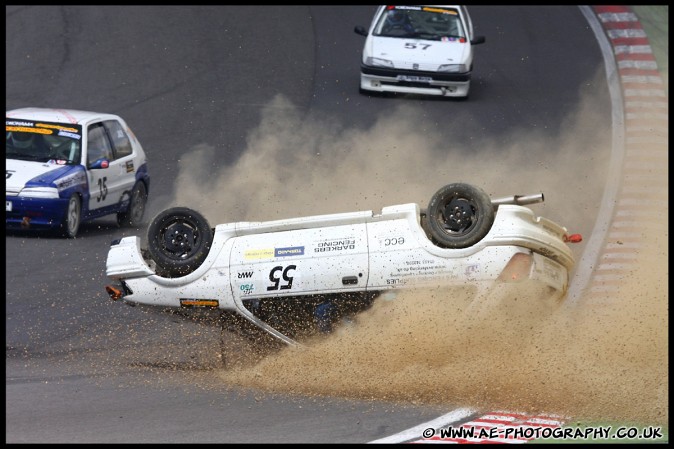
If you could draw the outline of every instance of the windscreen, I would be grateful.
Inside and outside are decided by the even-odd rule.
[[[79,125],[6,118],[6,159],[14,159],[41,162],[53,161],[59,164],[81,164],[81,151],[82,129]]]
[[[415,37],[429,40],[467,42],[466,33],[462,24],[458,10],[453,8],[422,6],[387,6],[375,27],[373,34],[377,36],[388,37],[399,37],[406,38]]]

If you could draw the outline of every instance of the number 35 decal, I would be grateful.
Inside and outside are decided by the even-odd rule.
[[[273,285],[268,286],[266,290],[270,291],[282,289],[292,289],[293,276],[289,276],[288,271],[296,269],[296,265],[288,265],[285,269],[281,266],[277,266],[272,269],[269,274],[269,278]],[[281,279],[286,282],[283,284],[280,283]]]

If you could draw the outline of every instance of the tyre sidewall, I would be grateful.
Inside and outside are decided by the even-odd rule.
[[[81,222],[82,212],[82,205],[79,196],[75,194],[70,197],[63,222],[61,226],[63,236],[67,238],[74,238],[77,236]],[[72,214],[73,210],[75,210],[76,214]]]
[[[143,182],[138,182],[133,188],[130,199],[128,209],[124,212],[120,212],[117,216],[119,226],[130,227],[139,226],[142,224],[148,195],[147,194],[147,190]]]
[[[485,237],[493,224],[495,216],[494,207],[488,194],[481,189],[466,183],[453,183],[445,186],[437,191],[430,200],[428,208],[428,222],[432,237],[439,246],[458,249],[473,246]],[[452,236],[443,228],[440,217],[442,209],[454,198],[466,199],[476,210],[475,215],[475,222],[469,230]]]
[[[156,263],[162,273],[168,277],[176,277],[183,276],[192,272],[202,264],[209,252],[213,237],[213,233],[207,220],[199,213],[191,209],[183,207],[175,207],[159,213],[152,221],[147,231],[148,249],[152,258]],[[196,230],[198,234],[198,239],[189,255],[183,259],[178,259],[163,247],[163,236],[167,226],[176,221],[185,223]]]

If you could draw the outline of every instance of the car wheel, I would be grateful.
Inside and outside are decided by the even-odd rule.
[[[201,265],[207,256],[213,239],[213,233],[207,220],[199,213],[188,208],[180,207],[174,207],[166,210],[158,214],[152,221],[148,229],[148,248],[151,256],[158,266],[158,273],[167,277],[176,277],[183,276],[192,272]]]
[[[142,222],[145,211],[147,199],[148,197],[147,190],[143,182],[137,182],[132,191],[129,205],[127,211],[118,213],[117,217],[118,225],[126,227],[139,226]]]
[[[469,247],[477,243],[487,235],[494,221],[495,213],[490,197],[481,189],[468,184],[460,183],[455,183],[444,186],[433,195],[428,206],[428,223],[432,238],[437,245],[447,248],[464,248]]]
[[[63,236],[70,238],[74,238],[77,236],[81,221],[81,202],[80,198],[76,193],[70,197],[65,218],[61,226]]]

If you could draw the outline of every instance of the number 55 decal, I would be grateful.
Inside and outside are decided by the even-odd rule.
[[[282,289],[291,289],[292,287],[293,277],[288,275],[288,271],[296,269],[296,265],[289,265],[284,270],[283,266],[277,266],[272,269],[269,274],[269,278],[273,285],[268,286],[266,290],[270,291]],[[285,284],[280,285],[281,277],[285,282]]]

